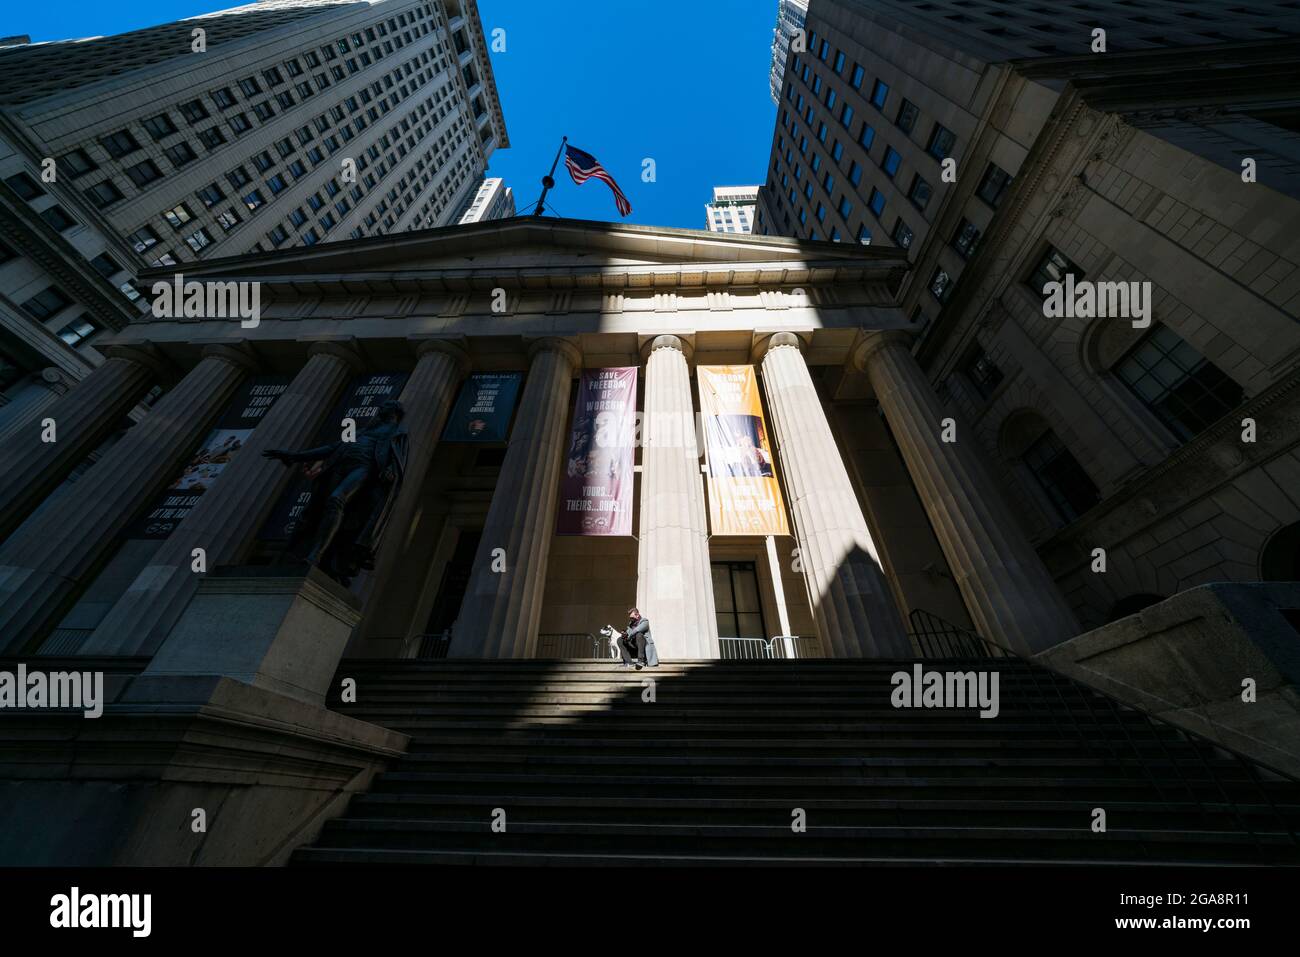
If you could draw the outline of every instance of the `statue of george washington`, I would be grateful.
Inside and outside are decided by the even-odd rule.
[[[361,569],[373,569],[375,553],[403,479],[410,438],[401,423],[405,413],[401,403],[391,399],[380,405],[374,423],[350,442],[341,441],[310,449],[295,451],[277,449],[265,450],[262,455],[288,464],[314,463],[304,471],[313,481],[311,499],[293,533],[288,549],[297,552],[310,537],[311,545],[304,559],[346,586]]]

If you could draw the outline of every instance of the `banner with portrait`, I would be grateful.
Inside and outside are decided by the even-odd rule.
[[[632,535],[633,485],[636,425],[637,366],[583,370],[576,399],[569,445],[564,464],[556,529],[558,535],[599,536],[625,536]]]
[[[289,387],[289,377],[257,377],[243,386],[227,406],[216,423],[177,478],[133,527],[128,537],[135,539],[165,540],[197,504],[201,496],[215,483],[277,399]]]
[[[457,443],[484,443],[505,441],[522,379],[521,372],[472,373],[464,382],[444,429],[442,441]]]
[[[789,529],[758,389],[757,380],[753,366],[699,366],[697,372],[705,449],[710,524],[713,535],[789,535]]]
[[[355,424],[355,434],[359,435],[372,425],[380,407],[385,401],[398,399],[409,377],[407,373],[385,373],[359,376],[352,381],[320,427],[310,447],[324,446],[341,441],[344,419],[351,419]],[[258,540],[276,542],[289,541],[299,519],[311,501],[313,480],[307,473],[308,466],[296,466],[288,487],[278,500],[274,509],[258,534]]]

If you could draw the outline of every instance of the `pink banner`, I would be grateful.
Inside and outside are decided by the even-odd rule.
[[[556,531],[560,535],[603,536],[627,536],[632,534],[632,520],[637,366],[583,370],[576,402],[569,449],[565,458]]]

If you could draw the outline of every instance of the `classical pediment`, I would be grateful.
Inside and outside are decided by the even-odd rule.
[[[148,271],[139,279],[142,286],[179,271],[188,279],[241,278],[309,286],[320,281],[361,286],[378,283],[440,285],[449,288],[479,288],[496,284],[559,287],[699,286],[780,282],[882,279],[905,267],[905,255],[897,249],[849,244],[711,233],[703,231],[525,217],[219,259]]]

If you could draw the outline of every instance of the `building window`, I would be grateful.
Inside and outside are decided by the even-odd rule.
[[[99,141],[113,159],[118,159],[141,148],[139,144],[131,133],[127,130],[121,130],[103,138]]]
[[[63,232],[77,224],[75,220],[64,211],[62,207],[55,205],[42,210],[39,215],[53,228],[59,232]]]
[[[175,167],[180,168],[197,158],[195,153],[188,143],[183,141],[165,149],[164,152],[168,159]]]
[[[29,176],[25,173],[19,173],[9,177],[4,181],[23,199],[29,201],[33,200],[45,194],[44,190]]]
[[[963,364],[962,371],[981,397],[988,400],[1004,378],[1001,371],[978,344],[972,347]]]
[[[125,170],[128,176],[137,188],[143,188],[163,175],[152,160],[147,159]]]
[[[211,93],[212,99],[219,109],[229,109],[236,105],[237,101],[229,88],[221,88]]]
[[[982,232],[966,219],[962,219],[958,229],[952,240],[952,247],[965,259],[969,259],[975,254]]]
[[[215,126],[202,131],[198,135],[201,142],[207,149],[211,150],[215,149],[226,142],[225,137],[219,127]]]
[[[60,157],[59,162],[70,174],[72,178],[76,178],[94,170],[97,166],[82,149],[74,149]]]
[[[854,187],[860,184],[862,176],[862,168],[855,162],[851,162],[850,169],[848,175],[849,180]]]
[[[1049,429],[1026,450],[1022,459],[1065,522],[1073,521],[1099,502],[1100,496],[1096,486],[1074,456]]]
[[[255,78],[249,77],[238,80],[238,85],[245,97],[251,97],[260,93],[261,89]]]
[[[887,147],[881,162],[881,167],[889,178],[893,179],[899,169],[901,162],[901,157],[899,153],[891,147]]]
[[[1030,275],[1026,280],[1026,284],[1038,295],[1045,298],[1048,294],[1044,289],[1048,283],[1063,283],[1067,273],[1072,275],[1076,283],[1084,277],[1085,273],[1054,247],[1049,246]]]
[[[839,119],[842,126],[847,130],[851,129],[851,125],[854,117],[854,111],[851,105],[845,103],[842,108]]]
[[[150,226],[144,226],[126,238],[132,245],[136,252],[142,252],[161,241],[155,231]]]
[[[936,300],[942,304],[948,302],[951,297],[954,284],[953,278],[942,268],[937,268],[928,286],[929,290]]]
[[[165,113],[145,119],[142,124],[156,142],[171,134],[176,132],[176,128],[170,119]]]
[[[977,195],[989,205],[994,208],[998,206],[1005,194],[1008,187],[1012,180],[1011,176],[993,163],[989,163],[977,191]]]
[[[182,203],[171,209],[163,213],[164,218],[173,228],[178,229],[190,221],[194,217],[186,205]]]
[[[226,174],[227,181],[235,188],[238,188],[249,183],[250,178],[243,166],[237,167]]]
[[[121,193],[112,180],[105,180],[88,187],[85,191],[87,195],[97,208],[103,208],[123,198]]]
[[[96,326],[90,321],[88,315],[84,315],[70,323],[58,332],[58,336],[69,346],[77,346],[90,338],[98,331]]]
[[[863,67],[855,64],[851,77],[850,83],[854,88],[860,90],[865,77],[865,71]]]
[[[251,130],[252,126],[246,115],[241,112],[230,117],[229,124],[233,132],[237,135],[241,135]]]
[[[182,115],[190,124],[194,124],[208,118],[209,113],[200,100],[196,99],[182,104],[179,108]]]
[[[840,141],[836,140],[833,145],[831,153],[833,160],[837,163],[841,160],[843,153],[843,148]]]
[[[868,205],[874,215],[879,219],[883,213],[886,203],[884,195],[877,189],[873,187],[869,198]]]
[[[896,119],[896,125],[907,134],[910,134],[914,128],[919,112],[918,108],[909,100],[903,99],[898,111]]]
[[[908,198],[918,210],[924,210],[928,204],[932,191],[930,185],[920,176],[916,174],[908,194]]]
[[[242,221],[235,212],[233,208],[229,208],[225,211],[217,216],[217,223],[223,230],[228,232]]]
[[[1244,391],[1237,383],[1165,325],[1159,325],[1140,340],[1113,368],[1114,374],[1159,418],[1183,441],[1189,440],[1241,403]]]
[[[225,195],[218,185],[214,182],[198,190],[196,194],[201,200],[205,206],[209,208],[224,199]]]
[[[203,228],[197,229],[197,231],[186,237],[186,241],[193,251],[198,252],[209,245],[213,242],[211,235]]]
[[[43,321],[53,316],[71,304],[71,300],[56,287],[51,286],[31,298],[22,304],[22,308],[35,319]]]
[[[849,219],[853,208],[847,196],[842,196],[840,201],[838,210],[841,217],[846,221]]]
[[[249,211],[255,211],[265,204],[265,200],[263,195],[260,191],[255,189],[241,198]]]
[[[842,51],[837,51],[833,67],[834,71],[837,75],[841,75],[846,63],[846,54]]]
[[[91,266],[107,280],[117,273],[122,271],[122,267],[111,257],[106,253],[102,253],[90,260]]]
[[[870,99],[872,104],[883,111],[886,102],[888,97],[889,89],[888,85],[878,79],[874,83]]]
[[[935,158],[941,161],[949,157],[955,144],[955,134],[940,124],[936,123],[932,131],[927,147],[927,152]]]
[[[858,141],[865,151],[869,151],[874,141],[875,132],[873,127],[864,122]]]
[[[897,222],[894,222],[893,241],[897,243],[899,248],[903,250],[910,250],[913,239],[913,231],[911,231],[911,227],[905,223],[900,215]]]
[[[860,226],[857,237],[859,243],[865,245],[871,245],[872,235],[870,231],[864,224]]]

